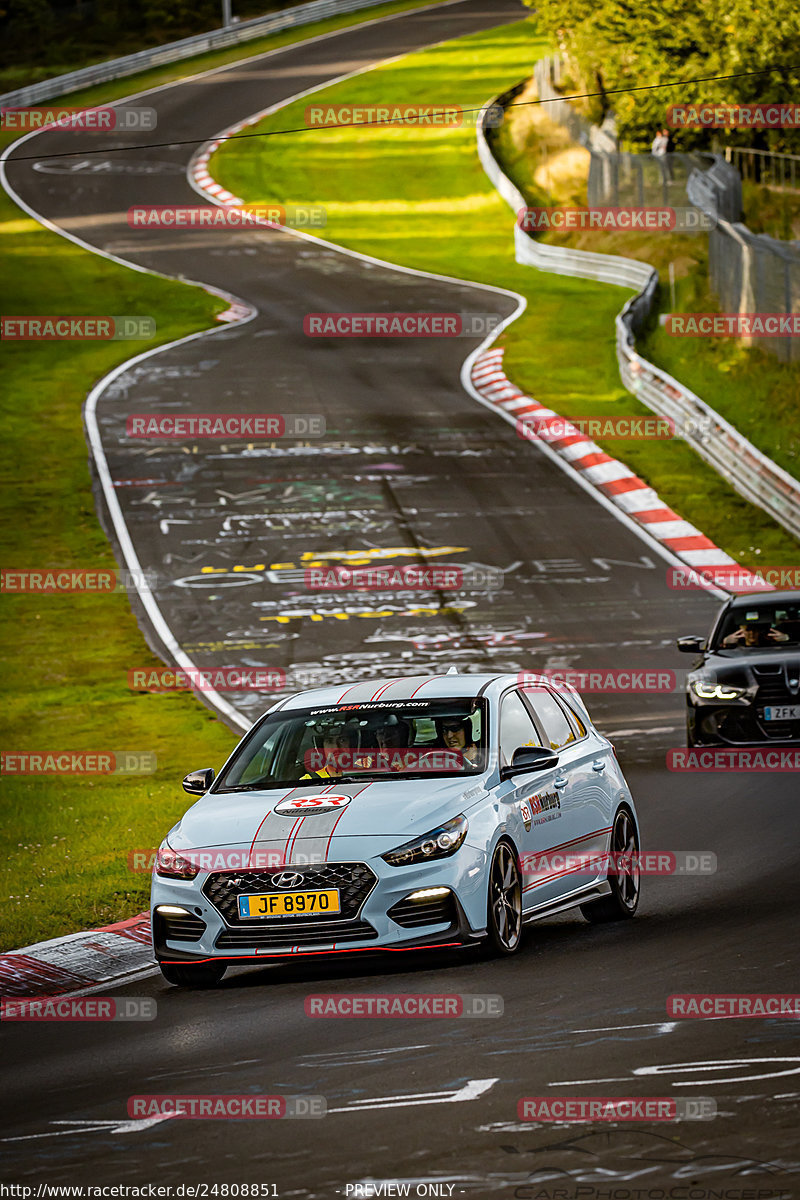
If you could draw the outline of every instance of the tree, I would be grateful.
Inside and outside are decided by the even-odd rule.
[[[620,137],[640,149],[648,146],[656,129],[668,123],[669,105],[785,103],[800,107],[800,9],[795,0],[775,0],[756,9],[744,0],[722,0],[712,7],[703,0],[642,0],[637,4],[607,0],[525,0],[535,6],[540,23],[566,57],[574,92],[601,94],[583,102],[585,114],[598,123],[611,110],[615,113]],[[740,145],[758,144],[752,128],[681,130],[672,127],[676,149],[707,148],[713,139]],[[791,129],[775,129],[760,138],[774,149],[800,149],[800,133]],[[723,80],[695,83],[685,81],[712,76],[739,76]]]

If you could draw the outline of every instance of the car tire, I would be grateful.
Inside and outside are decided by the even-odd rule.
[[[632,866],[631,870],[623,872],[617,871],[607,877],[612,891],[600,899],[580,906],[581,913],[591,923],[603,923],[628,919],[634,917],[638,904],[640,891],[638,867]],[[639,853],[639,842],[635,824],[631,811],[626,807],[621,807],[616,814],[611,836],[610,851],[618,854]]]
[[[167,963],[159,963],[160,970],[165,980],[169,983],[179,987],[200,988],[214,987],[222,980],[227,968],[225,964],[215,963],[191,964]]]
[[[522,883],[516,850],[510,842],[502,840],[498,843],[493,855],[489,874],[487,908],[487,939],[484,946],[491,956],[509,956],[518,952],[522,938]]]

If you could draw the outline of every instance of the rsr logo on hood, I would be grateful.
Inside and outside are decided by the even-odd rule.
[[[280,800],[273,811],[280,815],[293,815],[298,812],[315,813],[322,813],[342,808],[349,804],[352,798],[348,796],[331,794]]]

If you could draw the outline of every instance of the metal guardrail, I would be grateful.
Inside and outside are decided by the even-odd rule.
[[[0,96],[0,105],[7,107],[30,105],[94,85],[129,76],[150,68],[182,60],[204,52],[234,46],[262,36],[336,16],[375,6],[383,0],[311,0],[290,9],[193,36],[97,64],[32,84]]]
[[[745,181],[750,181],[777,188],[797,189],[800,185],[800,155],[761,150],[756,148],[734,147],[727,146],[724,151],[725,160],[734,167]]]
[[[545,245],[514,223],[515,260],[544,270],[637,289],[637,295],[629,299],[615,320],[617,356],[621,378],[626,388],[654,412],[674,420],[686,442],[745,498],[760,507],[796,537],[800,538],[800,483],[760,451],[691,390],[635,352],[635,335],[651,312],[659,279],[658,272],[648,264],[625,258]],[[483,115],[477,125],[478,155],[486,174],[515,213],[527,206],[524,197],[502,170],[492,152]],[[505,108],[525,85],[518,85],[492,102]]]

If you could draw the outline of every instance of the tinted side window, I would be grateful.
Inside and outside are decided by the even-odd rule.
[[[514,691],[504,697],[501,705],[499,738],[500,748],[500,765],[509,765],[515,750],[521,746],[537,746],[541,745],[537,731],[521,699]]]
[[[574,726],[577,730],[577,734],[578,738],[582,738],[587,735],[587,730],[582,719],[578,714],[576,707],[569,703],[566,698],[562,697],[560,701],[563,707],[567,712]]]
[[[532,703],[547,738],[552,749],[556,750],[571,742],[576,740],[568,719],[555,697],[549,692],[543,688],[528,693],[528,698]]]

